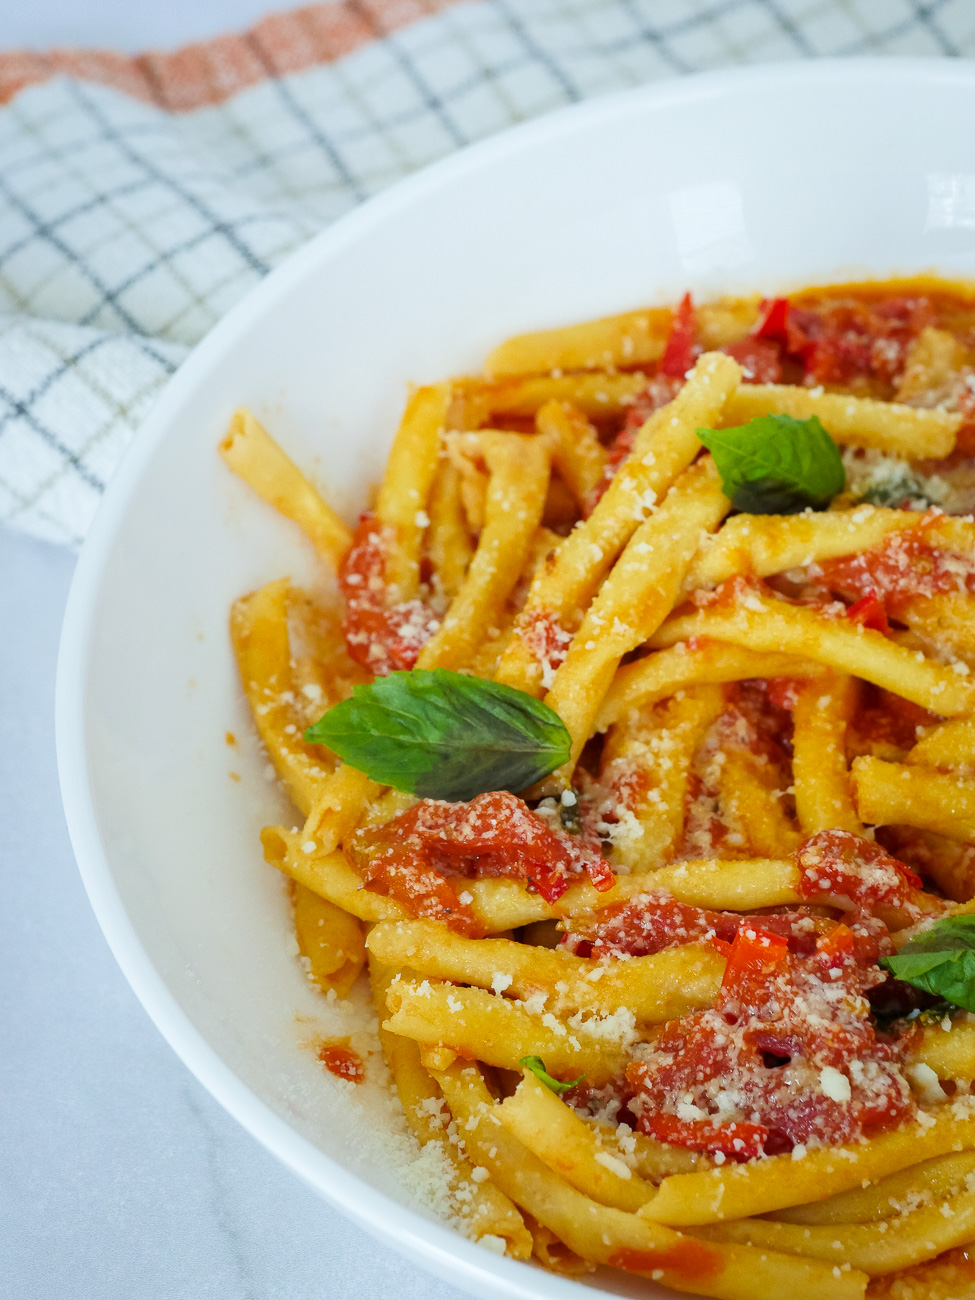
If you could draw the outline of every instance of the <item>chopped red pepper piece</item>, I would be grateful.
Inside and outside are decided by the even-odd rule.
[[[789,303],[787,298],[763,299],[761,304],[759,318],[751,332],[754,336],[784,343],[787,342]]]
[[[884,603],[875,591],[862,597],[847,609],[846,615],[851,621],[860,623],[865,627],[879,631],[885,634],[889,633],[890,628]]]
[[[686,293],[682,299],[677,310],[674,314],[671,330],[659,368],[661,374],[679,378],[683,378],[694,363],[695,357],[695,334],[696,326],[694,309],[690,293]]]
[[[711,1152],[719,1152],[730,1158],[744,1161],[762,1156],[769,1129],[759,1124],[738,1121],[719,1123],[705,1119],[685,1120],[665,1111],[643,1117],[641,1125],[643,1131],[660,1141],[673,1145]]]

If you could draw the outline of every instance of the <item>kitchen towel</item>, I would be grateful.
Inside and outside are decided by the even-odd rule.
[[[269,16],[251,29],[171,52],[133,56],[91,49],[0,53],[0,521],[30,534],[67,545],[79,545],[123,449],[172,372],[206,331],[266,273],[319,229],[392,182],[458,148],[533,116],[588,97],[695,71],[737,64],[826,56],[877,55],[971,56],[975,51],[975,9],[970,0],[336,0]]]

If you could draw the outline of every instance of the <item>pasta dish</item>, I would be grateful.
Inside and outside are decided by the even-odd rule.
[[[312,540],[334,596],[310,595],[283,578],[237,600],[230,619],[233,645],[257,732],[304,824],[263,830],[264,858],[290,880],[297,942],[312,982],[339,999],[368,977],[390,1078],[415,1138],[443,1153],[464,1233],[497,1252],[576,1276],[603,1264],[693,1294],[744,1300],[954,1299],[975,1290],[975,800],[975,287],[920,278],[656,307],[506,340],[488,356],[483,372],[412,390],[373,504],[352,531],[249,411],[238,410],[220,449],[226,464]],[[354,1086],[367,1068],[346,1041],[321,1046],[324,1066]]]

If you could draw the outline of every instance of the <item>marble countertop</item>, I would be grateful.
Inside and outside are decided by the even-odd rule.
[[[366,1295],[404,1300],[460,1300],[460,1292],[433,1279],[351,1224],[283,1168],[210,1098],[165,1043],[129,989],[99,931],[77,873],[61,810],[53,740],[54,675],[61,618],[74,563],[72,554],[0,530],[0,1099],[0,1294],[21,1300],[358,1300]]]

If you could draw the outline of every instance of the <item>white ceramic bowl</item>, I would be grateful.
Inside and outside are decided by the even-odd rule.
[[[93,907],[120,965],[154,1021],[195,1075],[249,1131],[331,1202],[438,1274],[481,1297],[579,1297],[580,1285],[491,1255],[438,1224],[396,1179],[402,1141],[392,1138],[381,1095],[349,1100],[301,1044],[315,1032],[346,1032],[354,1012],[328,1007],[306,982],[295,959],[283,881],[263,864],[257,836],[262,823],[292,816],[266,775],[241,699],[225,626],[233,598],[283,573],[306,579],[314,570],[305,543],[224,469],[214,450],[235,405],[249,405],[351,520],[378,476],[408,383],[475,369],[488,349],[508,334],[675,298],[682,290],[777,289],[824,279],[918,271],[975,275],[975,64],[892,60],[793,64],[705,75],[587,103],[496,137],[402,183],[331,227],[274,273],[216,328],[177,373],[116,474],[80,559],[65,620],[58,679],[57,722],[60,774],[71,837]],[[620,1294],[663,1294],[648,1284],[606,1273],[591,1285]],[[228,729],[242,737],[237,750],[225,746]]]

